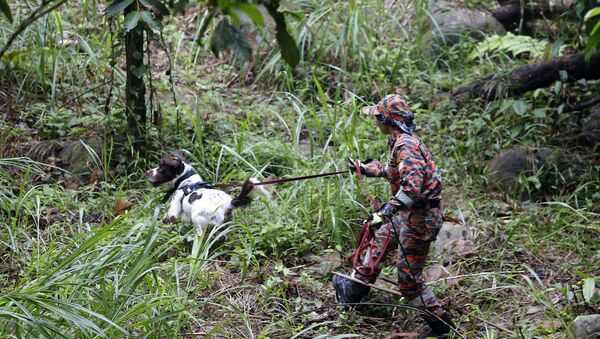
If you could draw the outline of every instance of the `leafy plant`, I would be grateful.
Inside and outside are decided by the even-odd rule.
[[[491,56],[495,53],[511,54],[515,57],[526,55],[531,59],[538,59],[544,57],[550,46],[548,41],[541,40],[525,35],[515,35],[509,31],[506,35],[494,35],[487,37],[477,45],[473,51],[468,56],[467,60],[471,61],[476,59],[480,59]]]
[[[595,7],[587,12],[584,17],[584,21],[586,25],[586,30],[588,34],[588,39],[585,48],[585,57],[588,62],[600,42],[600,7]]]
[[[13,20],[10,8],[6,0],[0,0],[0,10],[3,14],[8,20],[8,21],[12,23],[12,19]]]

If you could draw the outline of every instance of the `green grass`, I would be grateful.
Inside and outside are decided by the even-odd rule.
[[[399,89],[414,101],[420,135],[433,152],[445,178],[444,201],[447,213],[463,221],[472,230],[478,254],[473,257],[431,257],[430,266],[444,263],[451,276],[464,276],[458,284],[439,281],[432,286],[451,308],[465,337],[573,337],[569,326],[576,316],[597,310],[598,302],[584,300],[581,280],[598,277],[598,159],[587,151],[564,143],[569,118],[554,111],[557,94],[578,93],[583,98],[598,89],[598,83],[558,86],[485,105],[475,102],[456,108],[445,102],[441,94],[480,75],[512,67],[519,62],[500,52],[472,63],[464,61],[477,45],[470,37],[434,56],[425,50],[424,3],[415,2],[416,18],[406,21],[411,11],[384,8],[384,1],[298,2],[305,19],[290,21],[289,26],[300,45],[303,60],[295,73],[280,62],[278,52],[260,44],[253,78],[241,79],[239,65],[220,64],[194,36],[200,24],[186,25],[183,17],[172,18],[163,31],[171,52],[178,108],[174,104],[165,71],[168,59],[162,49],[152,45],[154,106],[163,117],[163,127],[151,126],[150,139],[159,146],[144,158],[109,143],[101,150],[87,149],[91,168],[101,171],[100,183],[71,188],[59,170],[29,159],[0,153],[0,337],[166,337],[207,336],[264,338],[271,337],[371,337],[424,329],[415,313],[383,308],[347,312],[335,307],[330,275],[308,257],[340,255],[345,273],[350,268],[344,260],[354,248],[359,225],[372,209],[355,177],[341,175],[273,186],[273,200],[259,199],[237,213],[233,221],[187,243],[194,231],[189,225],[161,223],[164,207],[158,205],[163,193],[147,184],[144,172],[166,152],[176,148],[186,149],[195,167],[208,182],[236,182],[253,177],[290,177],[345,169],[345,157],[386,159],[385,139],[370,120],[358,115],[359,108]],[[116,66],[112,101],[105,111],[113,39],[99,9],[82,17],[76,8],[62,9],[31,26],[12,48],[16,52],[10,66],[0,66],[0,98],[14,108],[23,124],[17,126],[0,120],[0,145],[16,152],[32,138],[82,138],[123,133],[123,72]],[[523,178],[517,192],[490,193],[486,180],[486,162],[503,149],[518,145],[532,147],[555,145],[590,162],[567,189],[543,196],[540,201],[522,201],[516,198],[542,180],[542,172]],[[367,192],[381,200],[389,194],[386,182],[367,178]],[[129,213],[117,217],[112,210],[117,197],[134,203]],[[66,32],[82,46],[57,46],[55,40]],[[14,3],[15,23],[27,13],[26,5]],[[396,303],[392,297],[375,291],[373,299]],[[8,24],[0,29],[0,42],[12,32]],[[559,187],[568,179],[558,177],[548,184]],[[104,3],[82,1],[95,9]],[[113,175],[110,170],[114,161],[120,165]],[[181,129],[176,129],[179,111]]]

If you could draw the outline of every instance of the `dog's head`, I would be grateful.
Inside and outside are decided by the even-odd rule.
[[[186,168],[186,159],[182,151],[177,150],[166,156],[161,159],[158,167],[151,169],[147,171],[148,178],[152,185],[157,186],[168,183],[172,185],[175,183],[176,179],[183,175]]]

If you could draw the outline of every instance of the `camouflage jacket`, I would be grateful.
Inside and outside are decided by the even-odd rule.
[[[415,204],[429,200],[437,200],[441,199],[442,178],[430,152],[418,138],[405,133],[394,131],[388,142],[390,157],[387,165],[375,160],[363,165],[366,176],[382,177],[389,181],[393,197],[388,202],[394,206],[395,212],[403,205],[412,208]]]

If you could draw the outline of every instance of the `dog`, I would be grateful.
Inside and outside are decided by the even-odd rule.
[[[163,200],[163,204],[170,200],[170,204],[162,222],[171,223],[178,219],[192,223],[201,236],[208,226],[219,226],[226,222],[232,220],[232,213],[235,208],[248,205],[252,200],[250,193],[255,189],[270,199],[270,193],[261,186],[254,185],[261,182],[254,178],[245,181],[238,196],[233,198],[225,192],[214,188],[214,185],[205,183],[200,175],[188,163],[182,151],[175,151],[160,160],[159,166],[147,171],[148,178],[153,187],[162,186],[169,189]]]

